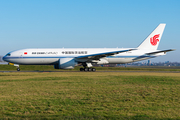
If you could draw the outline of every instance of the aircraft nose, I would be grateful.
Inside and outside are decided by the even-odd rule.
[[[5,56],[1,59],[4,61],[6,61],[6,56]]]

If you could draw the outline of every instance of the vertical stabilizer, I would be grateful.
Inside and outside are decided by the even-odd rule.
[[[162,36],[164,29],[166,25],[167,24],[159,24],[159,26],[145,39],[138,47],[138,49],[144,49],[153,50],[157,50],[158,46]]]

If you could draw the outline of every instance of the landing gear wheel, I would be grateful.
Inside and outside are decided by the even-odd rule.
[[[84,71],[84,68],[80,68],[80,71]]]
[[[20,71],[20,68],[17,68],[17,71]]]
[[[92,71],[95,72],[97,70],[94,68],[92,68]]]
[[[84,68],[84,71],[87,72],[88,70],[88,68]]]
[[[92,69],[90,68],[88,68],[88,71],[92,71]]]

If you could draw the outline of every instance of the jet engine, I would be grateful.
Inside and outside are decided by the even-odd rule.
[[[60,58],[58,62],[58,64],[54,65],[54,68],[57,69],[74,69],[74,66],[77,65],[77,62],[75,62],[74,58]]]

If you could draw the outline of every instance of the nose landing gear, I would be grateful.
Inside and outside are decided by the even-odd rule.
[[[20,71],[20,68],[18,66],[17,71]]]
[[[17,69],[17,71],[20,71],[19,64],[9,63],[7,64],[10,65],[14,65]]]

